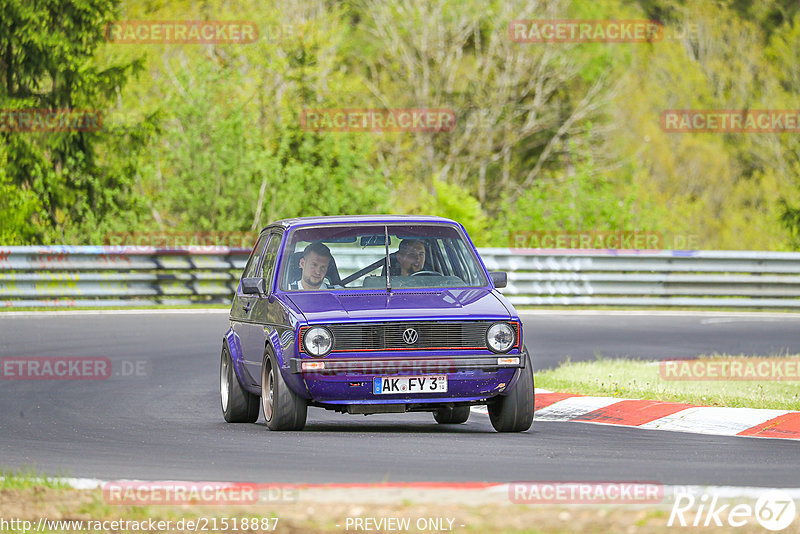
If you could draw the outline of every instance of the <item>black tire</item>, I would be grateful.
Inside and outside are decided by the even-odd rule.
[[[460,424],[466,422],[470,415],[470,406],[450,406],[448,407],[444,407],[439,409],[433,413],[435,421],[440,424]]]
[[[261,387],[262,391],[261,397],[262,405],[267,426],[271,430],[275,431],[292,430],[302,430],[305,426],[307,415],[307,401],[296,394],[286,384],[280,371],[275,364],[274,357],[268,348],[264,356],[262,367]]]
[[[520,370],[520,375],[513,389],[508,395],[499,397],[488,405],[488,410],[491,423],[495,430],[499,432],[524,432],[532,426],[534,414],[534,380],[531,361],[528,357],[525,368]]]
[[[228,346],[224,342],[222,350],[220,365],[220,397],[223,414],[225,421],[231,423],[254,423],[259,417],[259,397],[246,391],[242,388],[236,375]]]

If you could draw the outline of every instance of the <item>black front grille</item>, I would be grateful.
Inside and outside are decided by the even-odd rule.
[[[329,327],[334,337],[333,351],[351,351],[409,349],[486,349],[485,334],[492,322],[484,321],[472,321],[470,322],[405,322],[344,324],[330,325]],[[409,344],[404,341],[403,333],[410,328],[417,332],[418,338],[415,343]],[[511,324],[516,330],[516,324]]]

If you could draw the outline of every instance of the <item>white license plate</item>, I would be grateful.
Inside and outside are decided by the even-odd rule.
[[[447,391],[447,377],[443,375],[441,376],[423,376],[401,377],[375,377],[373,380],[373,388],[374,394],[391,394],[414,393],[438,393]]]

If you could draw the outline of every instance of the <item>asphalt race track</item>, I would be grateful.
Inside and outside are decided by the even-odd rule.
[[[77,477],[154,479],[310,482],[582,480],[632,480],[679,484],[797,487],[800,476],[800,444],[794,441],[710,436],[573,423],[535,423],[531,431],[521,434],[496,434],[486,416],[473,413],[465,425],[440,428],[429,414],[347,416],[310,408],[307,429],[298,433],[270,433],[261,421],[253,426],[224,424],[218,399],[218,366],[221,337],[227,326],[227,310],[212,312],[0,315],[0,356],[82,356],[109,357],[113,373],[107,380],[71,381],[0,380],[0,468],[34,466],[41,472]],[[800,353],[800,315],[779,315],[552,313],[523,314],[526,338],[537,369],[552,367],[569,355],[573,360],[594,359],[596,354],[656,359],[714,352],[757,354]]]

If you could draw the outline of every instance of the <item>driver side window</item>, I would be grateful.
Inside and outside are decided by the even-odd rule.
[[[264,234],[260,236],[256,246],[250,256],[242,274],[242,278],[250,278],[255,276],[260,257],[268,238],[268,234]]]
[[[262,272],[261,276],[266,280],[268,292],[271,292],[273,274],[275,270],[277,256],[281,241],[281,234],[271,234],[269,243],[264,253],[264,259],[262,263]]]

